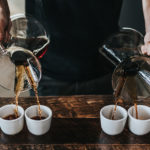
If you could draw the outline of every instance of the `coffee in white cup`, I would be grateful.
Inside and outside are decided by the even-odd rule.
[[[114,112],[115,105],[106,105],[108,106],[104,106],[100,111],[100,119],[101,127],[104,132],[109,135],[115,135],[120,134],[123,130],[124,129],[127,118],[127,112],[123,107],[119,106],[117,106],[116,111],[114,115],[114,119],[112,121],[112,116]]]

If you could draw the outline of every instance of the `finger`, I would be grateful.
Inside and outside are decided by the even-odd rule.
[[[6,39],[2,40],[6,43],[10,40],[10,35],[8,31],[5,32],[5,37],[4,38]]]
[[[144,38],[144,42],[146,43],[150,42],[150,32],[146,33],[146,34]]]
[[[4,35],[5,36],[3,31],[0,31],[0,43],[3,43],[4,39]]]
[[[5,34],[6,22],[3,18],[0,18],[0,41],[2,44],[5,38]]]
[[[5,30],[5,34],[4,41],[6,43],[9,41],[11,36],[10,35],[10,31],[12,24],[9,18],[9,22]]]
[[[5,36],[5,42],[8,42],[9,41],[11,37],[10,32],[12,24],[11,20],[10,19],[7,27],[5,31],[6,31]]]
[[[146,54],[147,52],[144,44],[142,47],[141,45],[141,50],[142,54]]]
[[[148,48],[146,50],[148,55],[150,56],[150,43],[148,43],[146,48]]]
[[[146,44],[141,47],[142,53],[150,56],[150,43],[148,43]]]
[[[9,23],[7,28],[8,34],[10,32],[12,25],[12,23],[10,19],[9,18]]]

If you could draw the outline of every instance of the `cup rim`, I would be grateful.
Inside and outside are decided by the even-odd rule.
[[[9,120],[3,119],[1,116],[0,119],[7,122],[13,122],[18,120],[22,118],[23,117],[25,112],[24,111],[23,106],[22,108],[19,104],[18,107],[18,108],[22,110],[23,113],[19,113],[21,114],[17,119]],[[9,106],[17,106],[14,104],[8,104],[3,106],[0,108],[0,112],[2,108]],[[18,111],[19,111],[19,110],[18,109]]]
[[[44,119],[40,120],[36,120],[32,119],[27,115],[27,110],[28,112],[30,108],[31,109],[33,107],[38,107],[38,105],[33,105],[29,107],[25,110],[25,118],[29,119],[30,121],[39,122],[43,122],[49,120],[52,116],[52,112],[51,108],[45,105],[40,105],[40,106],[48,108],[50,112],[50,115],[48,112],[48,117],[47,117]]]
[[[125,112],[125,116],[123,116],[123,118],[116,120],[109,119],[104,116],[102,112],[103,112],[103,111],[106,107],[110,107],[114,106],[112,107],[116,106],[112,104],[113,105],[105,105],[105,106],[101,108],[100,113],[100,118],[102,115],[103,118],[109,121],[118,122],[120,122],[126,119],[128,116],[127,110],[121,106],[117,105],[117,107],[118,107],[124,111]]]
[[[142,122],[146,122],[150,120],[150,119],[147,119],[143,120],[134,118],[129,112],[134,106],[135,105],[131,106],[128,110],[128,114],[129,118],[130,118],[137,121]],[[150,109],[150,107],[145,105],[137,105],[138,108],[138,106],[142,107],[146,107]]]

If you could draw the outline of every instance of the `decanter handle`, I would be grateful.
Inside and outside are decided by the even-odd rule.
[[[0,43],[0,54],[2,55],[6,55],[7,53],[7,51],[4,46]]]

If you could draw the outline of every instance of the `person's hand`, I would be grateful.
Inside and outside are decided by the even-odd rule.
[[[147,32],[145,35],[144,40],[144,44],[141,48],[142,53],[148,55],[150,55],[150,32]]]
[[[10,36],[10,32],[9,34],[11,26],[10,13],[8,5],[7,0],[0,0],[0,43],[5,43],[9,40]]]

